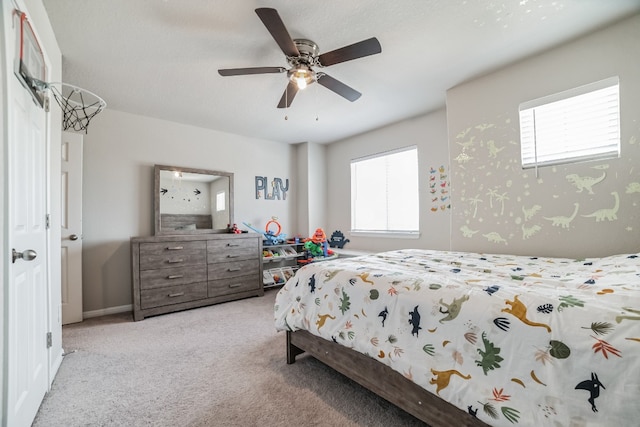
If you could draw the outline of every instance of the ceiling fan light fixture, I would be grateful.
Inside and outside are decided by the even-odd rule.
[[[308,67],[303,65],[299,65],[299,66],[291,71],[289,77],[291,81],[295,83],[299,90],[303,90],[304,89],[315,80],[315,72]]]
[[[219,69],[218,73],[222,76],[232,76],[258,74],[287,73],[288,83],[276,108],[288,108],[298,92],[315,82],[348,100],[354,103],[362,94],[349,86],[323,72],[315,72],[312,67],[325,67],[380,53],[382,49],[378,40],[374,37],[321,54],[316,43],[307,39],[292,39],[276,9],[263,7],[254,10],[285,56],[289,68],[277,67],[259,67],[224,69]]]

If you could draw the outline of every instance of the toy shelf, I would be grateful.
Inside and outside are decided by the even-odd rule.
[[[298,268],[298,259],[305,256],[304,251],[301,251],[303,244],[295,243],[289,244],[263,245],[263,285],[265,289],[284,285],[288,279],[292,277]]]

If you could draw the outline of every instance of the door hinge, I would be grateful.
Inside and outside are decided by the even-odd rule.
[[[50,214],[46,214],[46,220],[45,218],[46,224],[46,229],[49,229],[50,227]]]
[[[44,99],[44,109],[46,113],[50,112],[50,98],[47,96],[45,96]]]
[[[52,334],[51,332],[47,332],[46,337],[47,344],[47,348],[51,348],[52,346]]]

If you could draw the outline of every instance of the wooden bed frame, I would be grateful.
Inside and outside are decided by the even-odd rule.
[[[306,331],[299,330],[295,332],[286,331],[287,353],[287,364],[295,363],[295,357],[305,352],[349,378],[433,427],[467,426],[472,427],[487,427],[488,425],[464,411],[430,393],[391,368],[365,355],[330,341],[318,337]]]

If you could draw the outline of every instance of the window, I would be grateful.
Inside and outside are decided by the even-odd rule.
[[[418,155],[416,146],[363,158],[351,160],[351,202],[352,232],[398,233],[407,234],[417,234],[419,227]]]
[[[520,109],[520,124],[522,167],[526,168],[580,161],[619,157],[620,153],[619,96],[619,81],[617,76],[594,83],[521,104]]]

